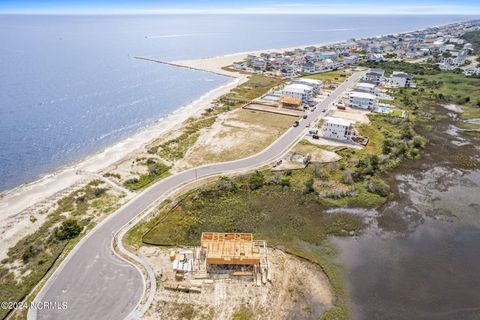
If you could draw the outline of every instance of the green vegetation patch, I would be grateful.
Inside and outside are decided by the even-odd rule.
[[[369,67],[381,68],[385,70],[387,76],[393,71],[403,71],[411,74],[417,83],[417,88],[410,88],[394,90],[393,95],[395,99],[395,104],[404,110],[408,111],[411,115],[410,119],[416,119],[419,115],[421,120],[430,120],[434,111],[432,108],[438,107],[438,104],[456,104],[464,107],[464,112],[459,116],[463,119],[480,118],[480,78],[476,77],[467,77],[463,75],[461,70],[451,71],[440,71],[437,65],[431,64],[425,64],[411,63],[400,61],[386,61],[388,62],[368,63],[363,64]]]
[[[379,68],[385,70],[385,76],[389,76],[393,71],[402,71],[407,73],[411,75],[433,75],[442,73],[437,64],[421,63],[412,63],[399,60],[392,60],[394,61],[372,62],[365,62],[360,65],[370,68]]]
[[[183,158],[188,149],[196,142],[200,134],[201,129],[210,127],[215,122],[216,118],[211,116],[198,119],[190,119],[185,126],[182,133],[179,137],[169,140],[157,146],[151,147],[147,152],[151,154],[156,154],[167,160],[174,161]]]
[[[125,181],[123,184],[125,187],[132,191],[140,190],[168,176],[170,173],[169,171],[170,167],[152,158],[147,158],[142,164],[146,165],[148,170],[147,174],[142,174],[138,177],[131,178]]]
[[[0,301],[19,301],[29,294],[32,290],[52,267],[67,246],[70,240],[75,239],[85,227],[90,226],[90,220],[87,216],[87,211],[96,214],[103,212],[110,212],[117,208],[116,204],[118,198],[108,193],[108,189],[100,187],[101,181],[95,180],[83,188],[73,192],[58,201],[58,208],[49,215],[37,231],[21,239],[16,245],[9,249],[7,256],[3,261],[0,270]],[[0,313],[0,318],[4,318],[9,310],[2,309]]]
[[[351,231],[359,231],[363,226],[360,216],[325,213],[325,207],[319,199],[313,194],[305,194],[301,191],[290,188],[284,189],[280,180],[279,185],[266,185],[252,192],[251,177],[243,183],[232,182],[231,191],[223,191],[217,184],[192,193],[187,197],[170,213],[164,212],[160,215],[169,215],[144,235],[144,242],[151,244],[168,245],[197,245],[203,231],[233,232],[254,232],[258,238],[267,238],[271,244],[278,244],[299,239],[312,243],[319,244],[329,235],[343,235]],[[252,175],[256,181],[258,175]]]
[[[345,81],[351,73],[347,72],[344,68],[343,70],[339,70],[333,71],[314,74],[311,74],[305,75],[305,78],[320,80],[332,83],[341,83]]]
[[[255,319],[255,315],[251,308],[247,307],[246,305],[242,305],[240,308],[235,311],[232,315],[231,320],[246,320]]]
[[[480,78],[470,77],[465,77],[463,74],[454,72],[441,72],[443,73],[427,77],[419,77],[418,82],[425,90],[424,95],[426,95],[428,100],[432,101],[436,101],[442,104],[455,104],[463,106],[464,110],[460,117],[463,119],[480,118]]]
[[[271,89],[285,83],[285,80],[279,78],[264,76],[265,75],[252,74],[249,78],[249,80],[233,89],[227,94],[223,96],[220,100],[224,102],[231,107],[236,107],[240,106],[244,104],[243,100],[252,100],[257,98],[267,93]],[[235,101],[237,99],[240,101]]]
[[[465,33],[462,37],[464,39],[468,42],[472,44],[474,50],[476,54],[480,53],[480,30],[473,30],[475,31],[470,31]]]

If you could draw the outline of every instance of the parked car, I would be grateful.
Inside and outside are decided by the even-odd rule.
[[[318,133],[318,129],[311,129],[308,131],[310,132],[308,133],[313,135]]]
[[[293,124],[293,127],[298,127],[299,125],[299,121],[295,121]]]
[[[305,114],[304,116],[303,114],[303,119],[307,119],[308,117],[309,116]]]
[[[323,108],[322,113],[325,113],[326,111],[326,109],[324,109]]]
[[[319,135],[315,134],[311,137],[314,139],[319,139],[320,138]]]
[[[311,123],[310,125],[310,122],[306,124],[306,127],[310,127]]]

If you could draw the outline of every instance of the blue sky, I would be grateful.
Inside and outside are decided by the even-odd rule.
[[[411,0],[393,1],[363,0],[359,1],[343,0],[294,1],[284,0],[252,0],[236,1],[216,0],[212,1],[196,0],[166,0],[162,1],[146,0],[129,1],[125,0],[105,0],[101,1],[83,0],[36,0],[0,0],[0,12],[7,13],[120,13],[139,13],[144,14],[157,13],[267,13],[286,14],[290,13],[303,14],[307,13],[314,14],[336,14],[340,13],[351,14],[468,14],[480,15],[480,1],[467,0],[459,1],[439,0],[435,1]]]

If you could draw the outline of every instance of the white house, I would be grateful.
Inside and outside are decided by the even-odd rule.
[[[295,68],[292,66],[285,66],[280,69],[280,71],[282,76],[291,78],[296,76]]]
[[[352,122],[348,120],[339,118],[329,117],[325,117],[325,121],[323,127],[323,137],[333,139],[346,141],[350,141],[352,137],[356,134]]]
[[[320,80],[311,79],[305,78],[300,78],[298,79],[293,80],[289,83],[294,84],[301,84],[306,85],[312,87],[313,91],[312,93],[315,95],[320,93],[323,82]]]
[[[314,73],[316,72],[316,68],[314,63],[312,62],[307,62],[302,65],[302,72],[307,73]]]
[[[282,90],[282,95],[285,96],[294,98],[299,100],[303,103],[308,103],[310,100],[313,94],[313,89],[311,86],[303,84],[293,83],[285,86]]]
[[[373,83],[377,85],[379,85],[383,82],[384,74],[384,70],[380,69],[370,69],[365,75],[364,79]]]
[[[351,56],[346,56],[343,61],[344,65],[352,65],[357,64],[358,58],[356,55],[349,55]]]
[[[377,98],[374,94],[369,93],[365,92],[352,91],[349,95],[349,106],[352,107],[363,109],[371,110],[372,109],[376,106]]]
[[[356,84],[356,88],[354,88],[358,91],[367,92],[367,93],[376,94],[376,85],[372,83],[362,82],[360,82]]]
[[[241,70],[245,70],[246,68],[244,63],[242,62],[233,62],[232,66],[233,66],[234,69]]]
[[[378,53],[371,53],[366,56],[366,60],[368,61],[379,62],[385,61],[385,59],[383,55]]]
[[[470,68],[465,68],[463,72],[465,76],[480,76],[480,68],[478,67],[468,67]]]
[[[416,84],[413,82],[411,77],[406,73],[399,71],[393,71],[392,75],[391,75],[389,80],[392,87],[416,87]]]

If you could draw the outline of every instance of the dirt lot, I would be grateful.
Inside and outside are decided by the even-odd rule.
[[[164,288],[165,283],[173,281],[173,273],[171,263],[169,259],[169,249],[157,247],[141,247],[139,252],[149,263],[153,267],[158,279],[158,291],[152,306],[147,312],[143,319],[260,319],[318,319],[323,312],[332,306],[333,300],[332,294],[326,277],[317,265],[286,254],[279,250],[271,249],[269,253],[269,258],[272,270],[272,282],[257,288],[252,280],[225,279],[203,284],[201,293],[187,293],[168,290]]]
[[[310,155],[311,158],[310,161],[315,162],[332,162],[340,160],[342,156],[340,156],[334,152],[327,150],[323,149],[319,146],[315,144],[310,144],[312,143],[302,141],[294,147],[293,152],[305,155]]]
[[[362,123],[367,124],[371,123],[367,116],[367,114],[372,113],[369,111],[350,108],[345,109],[347,110],[335,110],[331,116],[344,119]]]
[[[292,125],[294,118],[288,116],[262,112],[242,109],[237,110],[221,115],[211,128],[204,130],[193,147],[187,153],[184,160],[177,165],[180,167],[189,167],[204,164],[232,160],[252,155],[262,150],[270,144]]]

